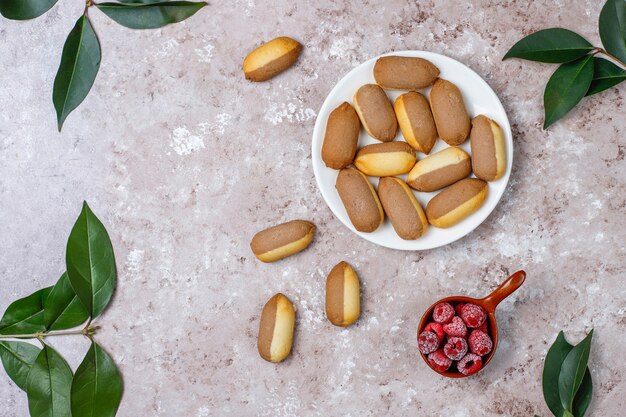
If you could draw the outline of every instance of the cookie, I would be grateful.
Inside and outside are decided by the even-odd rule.
[[[359,150],[353,163],[360,171],[369,176],[377,176],[379,177],[400,175],[409,172],[416,162],[416,157],[414,149],[405,142],[399,142],[396,141],[392,142],[368,145]]]
[[[260,356],[267,361],[275,363],[280,362],[286,358],[291,351],[293,340],[295,321],[295,310],[293,304],[285,295],[278,293],[269,300],[263,308],[260,321],[257,345]]]
[[[434,84],[430,92],[430,103],[437,130],[439,135],[445,142],[451,146],[457,146],[463,143],[468,138],[470,131],[470,119],[460,91],[452,82],[446,80],[438,79]]]
[[[413,148],[422,153],[429,154],[435,143],[438,135],[430,106],[426,98],[422,94],[412,91],[398,97],[394,104],[394,108],[401,131],[404,138]]]
[[[427,205],[426,213],[429,223],[435,227],[446,228],[453,226],[480,208],[483,204],[487,196],[488,190],[488,183],[482,180],[473,178],[467,178],[455,183],[432,198]]]
[[[265,81],[273,77],[289,68],[297,61],[302,49],[302,45],[295,40],[288,37],[278,37],[260,46],[245,57],[243,64],[243,69],[246,79],[257,82]]]
[[[332,111],[329,116],[322,148],[322,159],[327,167],[335,169],[342,169],[353,162],[357,148],[360,130],[360,124],[358,116],[354,108],[349,103],[344,102]]]
[[[250,246],[253,252],[258,259],[264,262],[273,262],[302,251],[311,243],[315,230],[315,225],[309,221],[301,220],[294,220],[289,222],[268,228],[255,234],[251,241]]]
[[[336,326],[345,327],[354,323],[360,317],[360,285],[358,276],[348,263],[342,261],[333,268],[327,277],[326,286],[326,315],[329,321]]]
[[[486,181],[494,181],[502,177],[506,169],[506,153],[503,133],[501,127],[494,121],[483,115],[479,115],[472,120],[472,127],[470,135],[470,141],[472,156],[472,168],[474,173],[477,177]]]
[[[398,178],[390,177],[385,177],[380,179],[378,187],[378,192],[381,203],[386,214],[390,220],[395,231],[402,239],[409,240],[414,240],[419,238],[425,234],[428,228],[428,222],[423,210],[412,191],[405,182]]]
[[[336,182],[336,188],[348,215],[353,225],[357,231],[366,232],[373,232],[381,225],[384,219],[384,213],[378,196],[374,188],[365,175],[356,169],[352,168],[344,168],[339,173]]]
[[[424,88],[433,85],[440,73],[439,69],[429,61],[421,58],[413,57],[391,56],[386,56],[378,59],[375,63],[373,73],[377,84],[386,89],[401,90],[415,90]]]
[[[464,178],[471,174],[471,158],[462,148],[450,147],[444,149],[417,162],[407,177],[407,183],[416,190],[426,192],[431,192],[443,188]]]
[[[375,84],[366,84],[357,90],[353,100],[355,108],[362,124],[369,135],[383,142],[387,142],[391,141],[395,138],[397,131],[397,120],[392,106],[387,96],[382,88]]]

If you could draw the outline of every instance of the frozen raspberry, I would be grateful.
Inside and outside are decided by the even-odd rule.
[[[429,362],[436,371],[442,372],[446,371],[452,365],[452,360],[445,355],[444,351],[440,349],[428,355]]]
[[[483,332],[488,334],[488,328],[487,321],[486,321],[476,330],[479,330]]]
[[[433,310],[433,318],[435,322],[442,323],[447,323],[451,321],[455,314],[455,309],[448,303],[443,302],[436,305]]]
[[[464,338],[458,337],[450,337],[447,342],[443,349],[446,356],[452,360],[460,360],[466,355],[468,350],[468,346],[467,342]]]
[[[473,330],[470,335],[468,340],[469,346],[472,352],[477,355],[483,356],[491,352],[493,345],[492,341],[488,334],[479,330]]]
[[[430,322],[432,323],[429,323],[425,326],[424,331],[430,331],[436,333],[437,336],[440,342],[442,341],[445,335],[442,324],[434,322]]]
[[[473,304],[469,304],[464,305],[461,312],[461,317],[467,326],[471,328],[477,328],[481,326],[486,320],[486,314],[485,310],[481,307]]]
[[[458,337],[467,338],[467,328],[465,324],[461,318],[457,316],[455,316],[450,323],[443,325],[443,329],[449,337]]]
[[[456,314],[460,316],[462,311],[463,306],[467,303],[458,303],[455,307]]]
[[[431,353],[437,350],[440,344],[440,340],[436,333],[430,331],[426,331],[419,334],[418,339],[418,347],[421,353],[426,355]]]
[[[457,362],[457,367],[460,372],[465,375],[470,375],[474,374],[479,371],[482,367],[482,361],[481,357],[475,354],[469,353],[462,358],[462,359]]]

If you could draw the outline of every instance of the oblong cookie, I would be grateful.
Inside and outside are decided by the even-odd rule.
[[[478,177],[486,181],[494,181],[500,178],[506,170],[506,156],[504,138],[501,127],[494,121],[483,115],[479,115],[472,120],[472,129],[470,135],[470,141],[472,156],[472,166],[474,174]]]
[[[315,225],[309,221],[301,220],[294,220],[279,225],[268,228],[255,234],[252,239],[250,245],[253,252],[258,259],[264,262],[273,262],[302,251],[311,243],[315,230]]]
[[[458,87],[451,82],[443,79],[438,79],[434,84],[430,92],[430,103],[433,115],[439,136],[448,144],[452,146],[457,146],[463,143],[469,135],[470,131],[470,121],[468,113],[463,100],[463,97]]]
[[[263,308],[260,321],[257,345],[260,356],[267,361],[275,363],[282,361],[288,356],[291,350],[293,339],[295,320],[295,310],[293,304],[285,295],[278,293],[268,300]]]
[[[391,141],[395,138],[397,131],[397,122],[393,108],[387,96],[382,88],[375,84],[366,84],[358,89],[354,96],[354,106],[360,119],[362,124],[369,135],[383,142]]]
[[[425,234],[428,228],[428,222],[424,211],[411,190],[405,182],[398,178],[390,177],[385,177],[380,179],[378,187],[378,192],[381,203],[385,212],[389,218],[395,231],[402,239],[409,240],[414,240],[419,238]]]
[[[326,128],[325,135],[322,147],[322,159],[328,168],[340,169],[345,167],[351,163],[354,159],[357,147],[360,130],[360,125],[359,118],[354,108],[349,103],[344,102],[332,111],[329,116]]]
[[[416,157],[414,149],[408,143],[395,141],[383,143],[367,145],[359,150],[354,161],[354,165],[363,173],[370,176],[392,176],[404,174],[410,171],[416,162]]]
[[[384,213],[378,196],[374,188],[365,175],[356,169],[352,168],[344,168],[339,172],[336,182],[336,188],[348,215],[355,229],[362,232],[372,232],[378,228],[382,223],[384,219]]]
[[[391,56],[386,56],[378,59],[375,63],[373,73],[377,84],[386,89],[403,90],[415,90],[427,87],[432,85],[440,74],[439,69],[429,61],[421,58],[413,57]]]
[[[485,181],[474,178],[466,178],[454,184],[438,194],[428,202],[426,213],[429,223],[434,226],[441,228],[451,227],[481,207],[487,197],[488,189],[488,185]]]
[[[337,326],[345,327],[354,323],[360,317],[360,286],[359,279],[356,273],[348,263],[342,261],[333,268],[327,277],[326,286],[326,316],[331,323]]]
[[[438,135],[430,106],[426,98],[422,94],[412,91],[398,97],[394,104],[394,108],[396,115],[402,134],[406,141],[416,150],[427,154],[431,151],[436,141]]]
[[[246,79],[256,82],[265,81],[275,76],[290,67],[297,61],[302,49],[302,45],[295,40],[288,37],[278,37],[260,46],[245,57],[243,64],[243,69]]]
[[[432,192],[454,183],[470,175],[472,169],[470,156],[465,151],[460,148],[454,147],[450,147],[444,149],[417,162],[407,177],[407,183],[413,188],[419,191],[428,192]]]

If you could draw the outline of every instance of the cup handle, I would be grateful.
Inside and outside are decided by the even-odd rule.
[[[490,294],[482,300],[487,311],[491,313],[496,309],[497,305],[521,286],[525,280],[526,275],[525,271],[521,270],[514,273]]]

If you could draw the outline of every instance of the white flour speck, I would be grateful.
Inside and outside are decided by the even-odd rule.
[[[171,137],[172,141],[170,145],[178,155],[185,156],[183,155],[188,155],[197,150],[206,148],[204,142],[200,136],[194,135],[185,127],[177,127],[173,132]]]
[[[266,110],[264,118],[274,125],[277,125],[285,120],[289,122],[302,122],[307,121],[316,117],[316,113],[313,109],[309,108],[300,107],[292,102],[286,103],[278,103],[272,102]]]
[[[208,44],[206,44],[203,48],[199,48],[195,49],[195,51],[198,56],[198,61],[207,63],[210,62],[213,56],[214,45]]]
[[[354,51],[356,47],[356,44],[353,38],[340,38],[334,40],[329,50],[329,56],[334,57],[341,58],[345,58],[349,51]]]
[[[203,122],[198,124],[198,127],[201,133],[206,134],[222,135],[225,133],[225,129],[230,123],[232,119],[231,115],[227,113],[222,113],[215,116],[214,122]]]
[[[143,250],[133,249],[127,256],[127,267],[128,271],[132,273],[139,271],[141,263],[143,262],[144,252]]]
[[[154,57],[159,58],[163,58],[167,56],[175,49],[179,46],[179,43],[174,39],[169,39],[161,45],[160,49],[155,53],[154,52]]]
[[[210,411],[208,407],[204,406],[202,406],[202,407],[198,409],[198,413],[195,415],[198,417],[207,417],[210,415]]]

